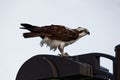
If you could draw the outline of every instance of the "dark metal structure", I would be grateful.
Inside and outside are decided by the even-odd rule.
[[[92,53],[81,55],[67,57],[63,57],[51,55],[37,55],[33,57],[28,60],[23,64],[18,72],[16,79],[17,80],[120,80],[120,68],[119,70],[120,64],[120,45],[119,45],[115,47],[116,55],[116,57],[113,57],[113,56],[101,53]],[[113,64],[113,73],[110,73],[109,70],[101,66],[100,65],[100,57],[104,57],[108,59],[112,60]]]

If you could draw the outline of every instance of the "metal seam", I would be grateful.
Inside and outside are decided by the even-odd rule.
[[[53,77],[57,77],[58,76],[56,68],[52,62],[48,59],[45,57],[42,58],[49,63],[53,73]]]

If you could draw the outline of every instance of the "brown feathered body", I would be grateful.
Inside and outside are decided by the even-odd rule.
[[[24,38],[40,37],[42,38],[41,45],[41,46],[45,45],[43,44],[46,43],[48,47],[49,45],[51,50],[53,49],[54,51],[58,48],[63,56],[64,54],[64,47],[75,42],[76,41],[80,38],[86,35],[87,34],[89,34],[89,31],[85,28],[80,27],[76,29],[71,29],[66,27],[62,25],[52,25],[37,27],[39,26],[34,26],[29,24],[24,23],[20,25],[25,26],[20,28],[22,29],[26,29],[30,31],[30,32],[23,33]]]

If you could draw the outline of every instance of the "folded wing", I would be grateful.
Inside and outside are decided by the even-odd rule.
[[[23,33],[23,35],[25,38],[36,37],[40,36],[41,38],[48,37],[51,39],[56,40],[67,41],[74,40],[79,37],[78,33],[73,29],[69,29],[64,26],[60,25],[56,25],[42,26],[41,27],[35,26],[28,24],[21,24],[23,27],[20,29],[26,29],[30,31],[31,32]]]

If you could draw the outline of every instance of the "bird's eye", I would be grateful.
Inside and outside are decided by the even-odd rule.
[[[82,30],[78,33],[82,33],[84,31]]]

